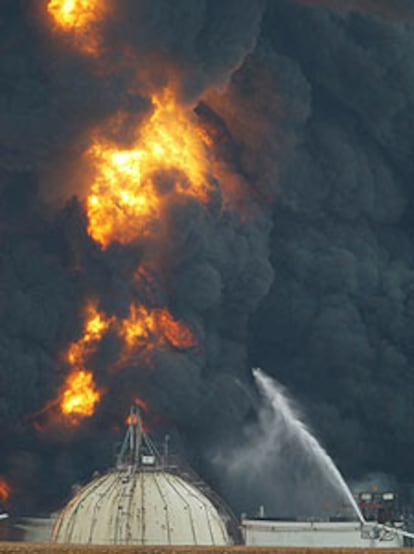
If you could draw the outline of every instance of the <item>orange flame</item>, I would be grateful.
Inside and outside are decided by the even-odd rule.
[[[195,336],[187,326],[181,321],[175,320],[167,308],[151,310],[142,305],[132,304],[128,318],[109,317],[97,310],[95,303],[89,302],[85,309],[85,319],[83,335],[78,341],[71,343],[62,358],[70,365],[71,369],[65,380],[59,396],[59,406],[61,414],[68,417],[69,424],[77,424],[85,417],[89,417],[93,415],[102,395],[102,391],[97,388],[91,371],[87,369],[88,358],[96,351],[104,334],[112,330],[122,339],[124,346],[119,360],[120,364],[135,353],[157,347],[164,347],[180,349],[187,349],[195,347],[197,343]],[[137,402],[145,410],[145,406],[138,398]]]
[[[187,349],[195,347],[197,344],[195,337],[188,327],[182,322],[174,319],[168,309],[157,309],[150,311],[144,306],[140,305],[131,304],[129,317],[119,322],[118,335],[123,338],[125,346],[125,355],[143,349],[149,349],[154,347],[171,346],[178,349]]]
[[[97,128],[91,138],[90,146],[84,154],[92,176],[85,199],[88,235],[104,249],[114,242],[126,245],[164,230],[162,223],[166,205],[173,195],[187,195],[207,205],[212,195],[212,184],[221,169],[219,163],[214,161],[212,151],[216,141],[207,128],[200,127],[192,110],[178,104],[173,88],[167,88],[152,95],[152,111],[136,128],[129,146],[121,146],[112,138],[116,133],[105,134],[108,124],[115,128],[131,115],[120,110],[103,128]],[[58,399],[54,401],[72,425],[93,414],[102,394],[95,384],[93,373],[88,369],[88,363],[105,333],[109,331],[115,332],[123,344],[120,357],[113,367],[120,367],[126,359],[139,352],[161,347],[180,350],[197,346],[196,336],[185,323],[174,318],[167,308],[151,309],[137,303],[132,304],[127,318],[109,317],[97,311],[96,304],[90,303],[86,306],[83,336],[70,344],[62,356],[70,368]],[[66,35],[74,46],[87,55],[98,56],[104,45],[99,34],[100,25],[116,3],[106,0],[47,0],[48,16],[55,30]],[[151,274],[141,269],[135,276],[135,286],[151,281]],[[112,69],[105,66],[106,59],[93,58],[104,72]],[[123,48],[124,60],[137,61],[133,53]],[[237,190],[239,183],[235,182],[233,188]]]
[[[159,329],[167,342],[177,349],[186,349],[196,347],[197,342],[193,334],[183,322],[174,320],[170,313],[167,309],[162,309],[157,312],[157,321]]]
[[[100,401],[101,394],[97,389],[94,380],[92,372],[85,370],[75,370],[66,377],[64,392],[62,394],[60,406],[62,414],[66,415],[78,420],[84,417],[91,417],[94,413],[96,404]]]
[[[10,485],[6,479],[4,477],[0,476],[0,500],[3,504],[7,503],[10,497],[11,491],[12,490]]]
[[[147,433],[159,423],[160,419],[159,415],[151,414],[150,408],[147,402],[137,396],[133,401],[140,407],[140,423],[144,432]],[[131,414],[128,414],[124,421],[126,425],[131,425]],[[134,414],[132,418],[132,423],[135,424],[137,423],[137,416]]]
[[[205,204],[209,201],[210,191],[208,157],[206,151],[205,138],[201,135],[191,110],[177,103],[172,89],[168,88],[152,96],[153,111],[136,130],[132,146],[123,149],[105,136],[103,131],[97,130],[85,157],[91,163],[93,176],[86,202],[89,235],[104,248],[115,242],[127,244],[152,234],[159,229],[164,203],[171,194],[183,194],[195,197]],[[131,304],[128,318],[108,317],[97,311],[95,304],[91,303],[86,306],[83,336],[69,346],[62,356],[71,369],[67,376],[59,398],[60,411],[73,422],[92,415],[101,396],[101,391],[97,390],[92,372],[87,369],[88,360],[98,347],[102,336],[111,329],[124,341],[120,362],[137,352],[158,347],[189,349],[197,344],[192,332],[183,322],[176,320],[167,309],[150,309],[138,304]],[[97,34],[99,24],[108,12],[108,3],[102,0],[48,0],[47,10],[57,30],[70,34],[78,48],[89,54],[99,54],[100,44]],[[118,113],[110,123],[116,126],[125,114]]]
[[[131,414],[128,414],[125,421],[126,425],[130,425],[132,422],[135,425],[137,422],[137,417],[135,413],[131,418]]]
[[[72,371],[67,375],[60,397],[60,409],[62,414],[66,416],[72,416],[72,419],[77,422],[84,417],[93,415],[96,405],[99,401],[102,393],[96,389],[92,372],[88,371],[85,367],[88,357],[96,350],[103,335],[109,328],[111,320],[105,317],[102,313],[98,312],[95,304],[91,302],[87,304],[85,311],[86,320],[84,324],[84,332],[82,337],[78,341],[71,343],[69,347],[63,356],[66,362],[72,367]]]
[[[96,31],[92,25],[103,18],[105,10],[105,6],[103,0],[49,0],[47,7],[47,11],[53,20],[57,28],[65,32],[72,32],[76,38],[77,45],[83,51],[89,54],[96,54],[98,50],[98,41],[96,35]]]
[[[166,89],[163,93],[152,97],[154,109],[148,119],[139,130],[139,136],[131,149],[121,149],[98,135],[86,155],[92,160],[96,173],[87,199],[88,229],[90,236],[104,247],[114,241],[125,244],[152,233],[158,224],[162,199],[171,190],[199,198],[202,202],[207,202],[209,189],[206,178],[207,170],[206,153],[191,113],[177,104],[171,90]],[[157,180],[160,171],[172,169],[170,181],[163,191]]]
[[[154,315],[143,306],[141,305],[132,304],[130,307],[130,313],[129,317],[119,322],[118,334],[124,341],[126,348],[137,350],[149,346],[151,340],[156,334],[156,327]]]
[[[96,349],[103,335],[109,328],[111,321],[102,314],[97,311],[96,306],[92,301],[86,305],[85,312],[86,320],[84,324],[84,331],[83,335],[78,341],[71,343],[68,349],[64,354],[63,357],[72,367],[83,366],[86,360]]]
[[[137,396],[134,400],[134,403],[139,406],[139,407],[144,413],[148,411],[148,406],[146,402]],[[131,419],[131,414],[128,414],[128,415],[125,420],[126,425],[130,425],[131,423],[136,424],[137,422],[137,416],[135,413]],[[144,430],[146,430],[145,428],[144,426]],[[143,421],[140,422],[142,422],[143,425]],[[141,419],[142,420],[142,416]]]

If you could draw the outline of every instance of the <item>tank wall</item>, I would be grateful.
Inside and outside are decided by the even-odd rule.
[[[107,474],[91,482],[79,491],[59,514],[53,532],[52,541],[60,543],[98,544],[205,545],[225,545],[229,543],[229,539],[224,522],[210,500],[198,489],[175,474],[159,470],[152,471],[139,471],[132,473],[116,471]]]
[[[362,527],[358,522],[327,522],[323,523],[309,522],[284,522],[256,520],[243,520],[242,524],[246,545],[257,546],[282,546],[305,547],[381,547],[385,548],[403,546],[403,538],[395,534],[384,536],[382,541],[375,537],[375,524]]]

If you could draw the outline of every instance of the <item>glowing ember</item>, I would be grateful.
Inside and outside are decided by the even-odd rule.
[[[79,371],[75,370],[68,375],[65,382],[64,390],[62,394],[60,406],[62,413],[77,418],[92,416],[95,410],[95,406],[99,402],[101,394],[97,389],[95,385],[93,375],[90,371],[82,370]]]
[[[125,244],[152,233],[158,223],[162,199],[172,190],[199,198],[203,203],[208,201],[208,186],[206,181],[207,165],[204,147],[191,113],[184,108],[177,105],[170,90],[165,90],[162,95],[152,97],[154,109],[151,115],[139,130],[139,137],[132,149],[124,150],[98,136],[87,154],[92,160],[96,170],[96,176],[87,199],[88,231],[91,237],[105,247],[114,240]],[[170,171],[168,184],[163,188],[156,181],[161,171]]]
[[[67,32],[73,32],[77,40],[77,46],[82,50],[90,54],[97,54],[98,46],[98,42],[93,24],[103,18],[105,8],[103,0],[50,0],[47,6],[47,11],[52,18],[57,28]]]
[[[10,497],[11,491],[11,487],[5,478],[0,476],[0,500],[3,504],[7,503]]]

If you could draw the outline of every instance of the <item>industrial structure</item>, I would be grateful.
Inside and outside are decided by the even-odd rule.
[[[412,546],[413,535],[404,529],[404,524],[399,512],[396,493],[391,492],[363,492],[358,495],[357,501],[360,512],[360,520],[350,521],[339,517],[323,520],[282,520],[266,518],[263,506],[259,511],[259,518],[242,518],[242,527],[244,540],[247,545],[264,546],[321,547],[373,547],[382,548],[408,546]]]
[[[168,461],[161,457],[149,437],[143,430],[138,406],[134,406],[131,410],[128,429],[114,470],[93,480],[79,491],[59,514],[55,523],[52,534],[52,541],[62,543],[111,544],[125,545],[130,544],[173,545],[228,545],[231,541],[225,525],[229,518],[223,505],[214,502],[201,489],[182,477],[177,469],[168,465]]]
[[[263,546],[315,547],[364,547],[368,548],[377,547],[399,547],[404,546],[404,536],[399,529],[380,525],[375,522],[367,522],[363,524],[358,521],[291,521],[248,519],[242,519],[242,525],[244,538],[246,545]]]

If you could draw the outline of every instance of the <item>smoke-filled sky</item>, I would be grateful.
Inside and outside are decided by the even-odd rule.
[[[205,477],[215,483],[237,511],[254,509],[241,483],[235,499],[209,460],[213,452],[239,448],[261,405],[248,367],[260,366],[280,381],[300,403],[315,432],[347,477],[358,478],[371,471],[386,471],[402,481],[412,481],[410,461],[414,445],[410,430],[414,419],[413,327],[414,309],[413,183],[414,101],[414,9],[409,1],[251,0],[105,0],[84,27],[59,28],[46,2],[3,0],[0,13],[0,224],[1,228],[0,301],[0,473],[10,484],[17,511],[47,510],[60,504],[73,482],[87,478],[96,467],[108,467],[130,401],[136,396],[148,404],[147,415],[155,434],[170,431],[178,447]],[[151,143],[153,122],[171,122],[170,112],[178,134],[192,139],[189,149],[144,168],[145,185],[156,200],[138,217],[123,203],[134,187],[114,201],[108,183],[125,176],[125,170],[101,169],[113,152],[129,153]],[[68,422],[56,408],[64,396],[65,379],[75,369],[70,362],[70,345],[86,345],[87,352],[76,358],[92,376],[101,397],[92,416]],[[85,312],[91,301],[106,326],[103,338],[86,337]],[[145,333],[124,331],[134,314],[146,320]],[[254,484],[256,498],[269,492],[265,471]],[[104,216],[96,209],[110,196],[111,204]]]

